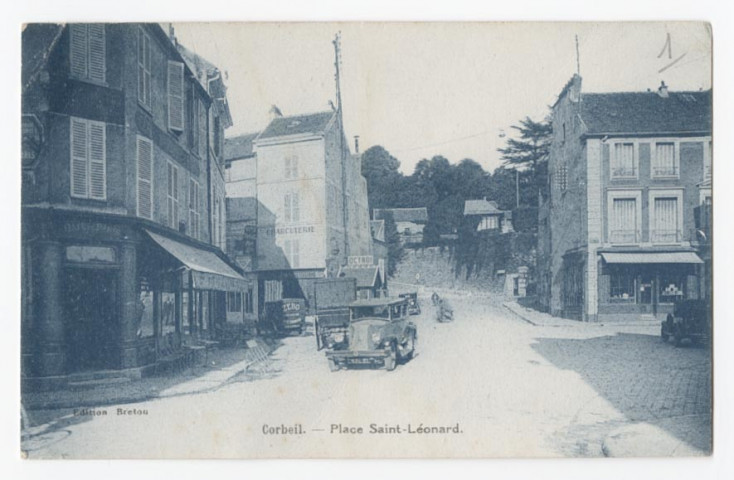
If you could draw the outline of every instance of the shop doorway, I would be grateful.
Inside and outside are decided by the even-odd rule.
[[[69,268],[67,272],[65,286],[66,317],[67,365],[70,373],[91,370],[114,368],[118,366],[118,345],[119,332],[117,292],[117,271],[113,269]]]

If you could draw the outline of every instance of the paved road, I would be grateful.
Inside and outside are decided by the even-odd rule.
[[[79,417],[62,428],[43,448],[29,452],[31,457],[102,457],[106,458],[215,457],[472,457],[505,456],[540,457],[602,455],[601,441],[610,431],[631,422],[665,420],[663,435],[677,435],[674,418],[707,413],[710,403],[710,358],[705,348],[678,349],[661,343],[655,327],[536,327],[526,324],[502,308],[499,300],[486,297],[457,297],[452,300],[457,320],[449,325],[434,322],[430,305],[415,320],[419,330],[418,356],[394,371],[374,370],[329,371],[323,352],[316,352],[314,336],[287,338],[266,362],[214,392],[120,406],[125,415],[118,415],[117,407],[104,407],[105,415]],[[282,428],[293,428],[293,434],[268,433]],[[442,433],[421,433],[421,427],[430,427]],[[382,428],[392,433],[369,433]]]

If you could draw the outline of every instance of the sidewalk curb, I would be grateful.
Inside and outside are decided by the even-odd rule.
[[[245,360],[236,365],[240,365],[236,370],[232,370],[223,380],[207,385],[203,388],[193,389],[189,391],[178,393],[162,394],[162,391],[146,392],[139,392],[132,394],[125,394],[101,400],[91,400],[79,399],[74,401],[73,404],[67,399],[56,401],[47,402],[42,405],[35,405],[31,402],[25,405],[26,410],[30,411],[37,410],[51,410],[67,408],[81,408],[106,407],[120,404],[135,403],[162,398],[169,398],[177,396],[202,393],[215,390],[219,388],[254,364],[265,359],[273,350],[273,345],[261,338],[256,339],[258,345],[252,350],[261,349],[260,353],[256,354],[253,359]],[[199,377],[188,380],[195,382]],[[215,368],[212,372],[218,371]],[[221,369],[222,372],[227,369]]]
[[[655,327],[659,328],[660,324],[659,320],[604,322],[585,322],[557,317],[553,317],[545,313],[530,310],[513,301],[506,301],[502,303],[503,307],[522,320],[534,326],[547,327],[642,327]],[[544,321],[537,321],[530,318],[526,311],[530,312],[536,315],[550,317]]]

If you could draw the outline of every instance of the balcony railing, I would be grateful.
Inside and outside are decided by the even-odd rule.
[[[638,243],[638,234],[637,230],[612,230],[609,235],[611,243],[618,244],[634,244]]]
[[[679,173],[678,169],[674,166],[669,166],[665,167],[653,167],[653,176],[658,177],[678,177]]]
[[[635,178],[637,175],[637,170],[633,167],[617,167],[612,169],[612,178]]]
[[[679,243],[681,240],[681,231],[674,229],[670,229],[668,230],[653,230],[651,233],[651,241],[654,243],[659,243],[670,244]]]

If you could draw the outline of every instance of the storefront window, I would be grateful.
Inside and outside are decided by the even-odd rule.
[[[610,280],[610,299],[615,302],[635,302],[635,297],[634,278],[632,275],[621,273],[616,273],[611,275]]]
[[[182,292],[182,309],[181,313],[182,319],[182,334],[192,334],[192,326],[190,321],[189,308],[189,300],[190,300],[188,292]]]
[[[164,335],[175,333],[176,328],[175,321],[175,293],[163,292],[162,294],[161,321],[162,335]]]
[[[661,276],[659,284],[659,303],[673,303],[684,298],[684,278],[679,276]]]
[[[153,317],[153,291],[149,289],[147,284],[142,284],[140,288],[140,293],[137,311],[137,328],[136,333],[139,338],[144,338],[153,337],[155,333]]]

